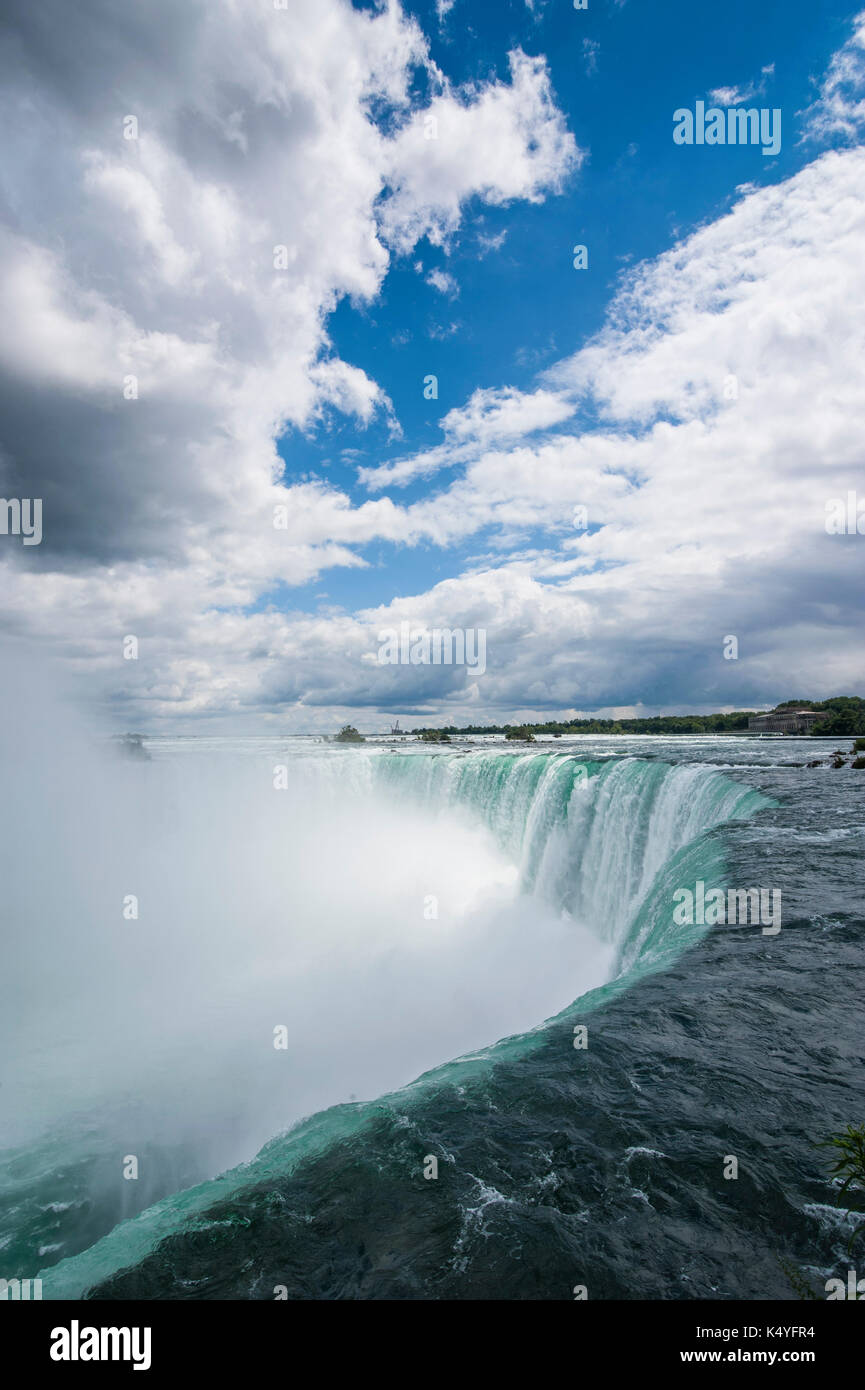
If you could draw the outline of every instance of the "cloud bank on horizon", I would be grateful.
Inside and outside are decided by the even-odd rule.
[[[59,655],[91,699],[125,727],[330,730],[343,717],[377,728],[391,712],[425,723],[498,722],[608,710],[740,708],[862,690],[862,534],[827,530],[827,505],[858,490],[865,511],[865,146],[865,13],[837,1],[821,16],[794,5],[788,33],[755,30],[751,50],[719,63],[712,35],[678,23],[676,0],[662,21],[616,3],[585,13],[551,7],[315,1],[133,0],[120,16],[109,0],[81,0],[73,21],[58,0],[37,7],[11,0],[0,59],[6,152],[0,187],[0,489],[4,498],[42,499],[42,544],[0,535],[3,631]],[[676,148],[671,135],[675,107],[747,100],[784,111],[783,151],[776,160],[755,149]],[[486,666],[377,661],[382,629],[484,631]],[[668,63],[625,112],[615,107],[617,68],[643,73],[656,53]]]

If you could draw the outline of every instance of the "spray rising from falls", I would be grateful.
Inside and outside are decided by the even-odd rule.
[[[715,827],[754,814],[766,801],[757,792],[705,767],[628,759],[581,763],[576,757],[535,754],[512,756],[473,753],[379,760],[377,770],[382,782],[408,789],[432,804],[469,807],[488,824],[507,853],[519,866],[520,889],[550,904],[613,946],[617,974],[675,953],[684,943],[672,920],[670,884],[687,883],[689,871],[715,881],[723,865],[719,845],[704,836]]]
[[[0,1161],[0,1192],[19,1213],[0,1234],[27,1278],[40,1263],[59,1297],[134,1259],[231,1187],[279,1169],[364,1124],[368,1102],[410,1082],[413,1095],[443,1076],[472,1076],[503,1054],[531,1050],[548,1020],[581,999],[583,1009],[669,961],[702,930],[672,923],[672,892],[699,877],[711,885],[723,876],[722,844],[713,829],[759,809],[760,796],[713,770],[629,759],[585,763],[572,756],[486,752],[411,754],[329,749],[291,755],[285,792],[274,791],[273,757],[171,756],[141,766],[92,761],[64,803],[63,781],[53,784],[51,818],[29,806],[24,821],[41,824],[43,860],[13,902],[38,928],[35,949],[44,959],[46,924],[61,923],[67,944],[56,943],[68,998],[48,989],[49,1016],[4,1056],[6,1098],[21,1097],[18,1143]],[[38,983],[39,967],[23,949],[2,989],[12,1001]],[[132,882],[143,909],[126,935],[115,919]],[[143,1153],[145,1181],[118,1183],[121,1159]],[[59,878],[52,826],[68,840]],[[214,1181],[212,1175],[240,1161],[246,1166]],[[267,1142],[306,1115],[314,1116],[283,1137]]]

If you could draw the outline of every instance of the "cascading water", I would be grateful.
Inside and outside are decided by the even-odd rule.
[[[397,918],[423,889],[441,885],[453,905],[472,865],[489,862],[475,900],[459,903],[440,932],[435,922],[421,944],[385,933],[372,971],[354,992],[374,995],[389,974],[395,995],[409,1004],[385,1042],[388,1067],[373,1061],[361,1084],[371,1096],[387,1090],[395,1053],[412,1067],[410,1044],[432,979],[433,1004],[424,1027],[435,1037],[443,1000],[461,989],[458,1029],[441,1028],[437,1055],[417,1051],[412,1070],[426,1073],[397,1093],[400,1107],[418,1105],[429,1087],[470,1081],[501,1058],[530,1054],[545,1034],[544,1016],[580,1016],[675,956],[704,929],[675,927],[670,906],[674,889],[697,879],[716,884],[723,875],[722,847],[713,830],[768,803],[756,792],[710,769],[634,759],[582,762],[572,755],[497,752],[382,754],[359,750],[320,750],[298,756],[291,767],[296,799],[287,802],[309,822],[309,840],[302,841],[276,897],[258,906],[236,842],[242,827],[230,822],[237,911],[246,901],[251,933],[243,948],[270,961],[284,992],[292,974],[257,920],[278,911],[299,919],[298,946],[343,899],[330,899],[320,878],[303,884],[300,868],[311,844],[326,834],[339,846],[348,888],[360,868],[384,841],[385,853],[372,877],[380,916],[391,893]],[[105,1212],[102,1227],[69,1242],[81,1251],[64,1258],[63,1216],[56,1217],[57,1239],[29,1245],[32,1255],[57,1259],[41,1271],[47,1296],[73,1296],[143,1256],[164,1236],[194,1220],[218,1198],[274,1173],[288,1173],[301,1159],[363,1128],[388,1099],[339,1105],[321,1082],[295,1096],[278,1090],[257,1117],[258,1129],[272,1133],[306,1112],[321,1111],[264,1146],[257,1158],[217,1179],[196,1182],[195,1161],[189,1163],[185,1191],[165,1172],[160,1179],[166,1195],[126,1222],[123,1211]],[[62,1210],[64,1195],[57,1177],[58,1153],[74,1153],[82,1168],[105,1167],[116,1141],[100,1145],[95,1137],[111,1108],[107,1103],[101,1116],[84,1118],[56,1129],[46,1144],[19,1148],[4,1165],[20,1213],[33,1206],[32,1171],[39,1169],[39,1197]],[[337,964],[327,950],[301,974],[298,988],[321,1006],[304,1011],[295,1041],[300,1062],[316,1072],[316,1023],[355,1044],[369,1027],[370,1011],[347,1020],[347,1001],[333,1016],[323,1014],[328,990],[340,991]],[[124,778],[144,774],[152,794],[167,783],[171,805],[187,797],[199,832],[203,806],[213,806],[212,767],[200,781],[189,759],[124,770]],[[288,825],[250,822],[249,765],[219,768],[221,795],[242,808],[243,835],[264,848],[251,859],[258,873],[286,836]],[[532,1016],[516,1006],[529,986],[533,956],[549,956],[552,969],[536,982]],[[251,1093],[253,1073],[227,1054],[211,1062]],[[336,805],[359,833],[375,828],[349,861]],[[325,1070],[352,1072],[342,1051],[324,1052]],[[182,815],[166,828],[175,854],[189,824]],[[403,859],[419,841],[426,845],[421,876]],[[351,945],[347,974],[354,979],[366,940]],[[196,1087],[208,1064],[199,1057],[187,1065]],[[217,906],[196,877],[205,916]],[[455,1062],[461,1032],[475,1041]],[[26,1249],[13,1220],[4,1236]],[[500,1006],[485,1018],[481,1005],[492,994]],[[241,1027],[232,1043],[239,1056],[248,1040]],[[156,806],[146,798],[141,815],[154,819]],[[225,824],[212,826],[216,841],[226,834]],[[292,832],[300,836],[299,822],[288,811]],[[209,939],[219,943],[214,916]],[[182,782],[170,775],[183,762]],[[266,1018],[281,1016],[277,1001]],[[225,893],[221,874],[213,891]]]
[[[758,793],[714,771],[695,765],[673,765],[630,758],[601,762],[537,753],[517,755],[473,753],[379,759],[374,765],[381,781],[438,805],[468,806],[486,821],[508,854],[518,863],[521,889],[540,897],[616,947],[616,974],[637,964],[645,947],[659,953],[681,941],[671,918],[669,885],[687,883],[686,868],[707,881],[716,879],[723,862],[711,839],[694,848],[694,842],[718,825],[754,814],[767,801]]]

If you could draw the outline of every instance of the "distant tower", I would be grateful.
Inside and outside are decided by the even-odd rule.
[[[398,717],[396,721],[391,727],[391,734],[393,735],[402,733],[399,723]]]

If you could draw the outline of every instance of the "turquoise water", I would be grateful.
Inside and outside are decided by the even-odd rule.
[[[674,925],[671,898],[676,887],[702,879],[708,887],[724,883],[725,853],[718,830],[774,804],[770,796],[699,763],[669,763],[638,758],[586,759],[572,753],[476,751],[401,754],[327,751],[305,756],[308,766],[330,785],[349,785],[374,800],[384,794],[390,806],[418,803],[442,816],[467,813],[491,831],[498,847],[517,870],[519,893],[590,929],[612,951],[607,983],[574,998],[567,1007],[527,1031],[495,1039],[479,1050],[442,1063],[397,1092],[363,1103],[333,1106],[277,1136],[249,1163],[162,1197],[70,1257],[46,1264],[40,1271],[46,1297],[79,1297],[118,1271],[141,1262],[165,1239],[186,1231],[212,1231],[212,1207],[260,1184],[284,1180],[306,1163],[344,1144],[363,1144],[363,1137],[382,1116],[415,1116],[441,1089],[479,1086],[503,1062],[531,1059],[564,1024],[569,1030],[648,975],[662,970],[705,934],[705,927]],[[18,1197],[26,1228],[34,1166],[40,1165],[39,1193],[63,1193],[55,1134],[49,1146],[6,1157],[5,1191]],[[100,1151],[98,1124],[83,1133],[68,1132],[66,1152],[93,1166]],[[91,1188],[84,1199],[73,1181],[71,1210],[94,1203]],[[235,1211],[215,1229],[229,1229],[244,1219]],[[62,1219],[56,1248],[62,1252]]]

